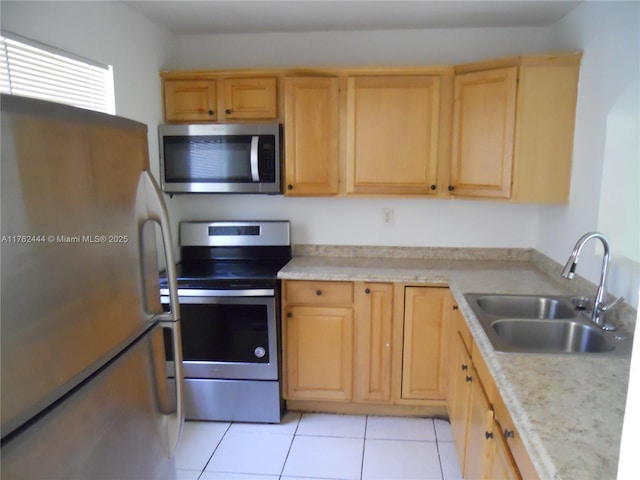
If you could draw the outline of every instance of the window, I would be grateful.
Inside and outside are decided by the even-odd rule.
[[[42,99],[98,111],[115,114],[113,75],[112,67],[97,63],[67,52],[10,34],[3,32],[0,38],[0,92]]]

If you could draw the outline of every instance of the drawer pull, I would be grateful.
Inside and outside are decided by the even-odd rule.
[[[468,365],[466,364],[462,364],[461,366],[461,370],[464,371],[468,370]]]
[[[493,437],[493,433],[491,432],[485,431],[485,437],[488,441],[488,439],[492,439]]]
[[[472,377],[470,376],[466,376],[466,382],[470,382],[472,381]]]
[[[505,429],[504,431],[504,435],[505,439],[514,438],[515,436],[515,432],[512,430]]]
[[[456,311],[459,309],[458,305],[453,305],[453,310]]]
[[[320,290],[316,290],[316,292],[315,292],[317,296],[318,296],[322,295],[322,291]]]
[[[365,291],[366,294],[370,294],[371,292],[372,291],[368,288],[366,288]]]

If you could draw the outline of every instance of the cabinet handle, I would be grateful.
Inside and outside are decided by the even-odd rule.
[[[472,377],[470,376],[466,376],[466,382],[470,382],[472,381]]]
[[[456,311],[459,309],[458,305],[453,305],[453,310]]]
[[[464,371],[468,370],[468,365],[466,364],[462,364],[461,367],[462,370]]]
[[[292,318],[293,316],[294,315],[290,312],[287,313],[287,318]]]
[[[213,110],[209,110],[208,113],[208,115],[212,116],[214,115],[214,111]]]
[[[287,188],[288,190],[292,190],[293,189],[293,185],[289,184],[288,183]]]
[[[512,438],[516,437],[515,436],[515,434],[513,430],[504,429],[504,435],[505,439]]]
[[[229,109],[226,109],[225,113],[227,114],[231,114],[233,112]]]
[[[366,294],[370,294],[371,292],[372,291],[368,288],[366,288],[365,291]]]
[[[491,432],[485,431],[485,437],[488,441],[488,439],[492,439],[493,437],[493,433]]]
[[[437,185],[433,184],[431,186],[430,184],[430,188],[432,191],[436,190],[436,186]]]
[[[448,188],[449,191],[452,191],[456,188],[452,185],[449,185]]]
[[[321,296],[322,295],[322,291],[320,290],[316,290],[316,292],[315,292],[317,296]]]

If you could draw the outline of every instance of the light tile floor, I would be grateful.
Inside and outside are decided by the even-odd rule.
[[[286,412],[281,425],[214,422],[186,422],[176,455],[178,480],[419,480],[461,480],[457,455],[452,441],[450,423],[440,419],[316,414]]]

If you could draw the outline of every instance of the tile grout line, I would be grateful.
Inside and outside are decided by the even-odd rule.
[[[367,431],[368,425],[369,415],[365,415],[365,426],[363,439],[362,454],[361,466],[360,475],[360,480],[364,479],[363,478],[364,472],[364,465],[365,457],[366,445]]]
[[[219,447],[223,440],[226,435],[230,429],[233,422],[230,422],[226,429],[224,433],[217,444],[216,445],[209,458],[202,469],[198,477],[198,480],[201,478],[212,459],[215,453]]]
[[[435,424],[435,418],[432,418],[432,421],[436,446],[436,450],[438,457],[438,461],[440,469],[440,475],[442,480],[445,480],[444,476],[444,472],[443,463],[440,451],[440,441],[438,437],[438,431]]]
[[[282,479],[287,462],[288,459],[294,442],[297,435],[297,432],[299,428],[300,423],[304,414],[300,412],[300,415],[296,423],[296,427],[291,438],[291,441],[281,469],[281,471],[278,477],[278,479]]]

